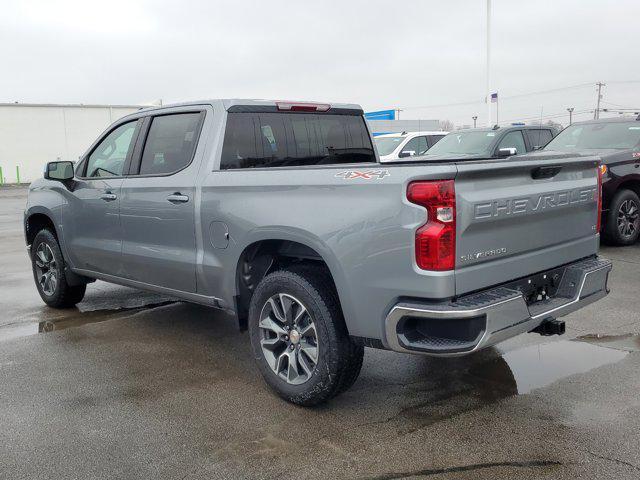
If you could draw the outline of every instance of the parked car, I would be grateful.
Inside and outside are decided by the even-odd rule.
[[[611,262],[598,256],[599,158],[564,155],[553,160],[554,176],[536,177],[550,162],[534,160],[379,164],[360,106],[242,100],[217,100],[141,110],[117,121],[100,136],[73,170],[71,162],[49,162],[43,178],[31,183],[25,215],[25,233],[38,292],[47,305],[61,309],[82,301],[87,283],[96,279],[161,293],[224,310],[237,318],[242,329],[248,328],[255,364],[268,384],[285,399],[305,406],[321,403],[351,387],[360,373],[364,346],[410,353],[447,356],[468,354],[525,332],[561,334],[565,324],[556,319],[605,296]]]
[[[602,185],[603,191],[602,234],[605,241],[618,245],[629,245],[637,242],[640,231],[640,117],[636,118],[619,118],[595,120],[575,123],[565,129],[543,149],[549,153],[570,153],[583,152],[601,157],[603,168]]]
[[[532,126],[516,125],[518,126],[466,129],[452,132],[427,151],[423,160],[466,159],[464,160],[499,158],[522,154],[541,148],[549,142],[557,132],[556,127],[540,126]]]
[[[374,139],[381,164],[401,158],[405,158],[422,155],[434,145],[448,133],[443,131],[424,131],[420,132],[407,132],[386,134],[375,136]]]

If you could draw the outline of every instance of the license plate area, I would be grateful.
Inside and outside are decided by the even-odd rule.
[[[559,287],[562,281],[566,268],[565,266],[534,274],[514,281],[506,284],[505,287],[520,291],[524,297],[525,301],[528,306],[553,298],[557,295]]]

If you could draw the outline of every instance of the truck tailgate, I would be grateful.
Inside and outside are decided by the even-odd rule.
[[[533,156],[528,159],[473,163],[459,163],[455,184],[457,209],[456,262],[455,279],[457,296],[462,294],[505,282],[571,262],[597,253],[600,238],[597,234],[598,200],[598,157],[578,157],[545,159]]]

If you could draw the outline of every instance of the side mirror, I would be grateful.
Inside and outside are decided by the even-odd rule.
[[[399,153],[398,157],[400,158],[404,158],[408,157],[413,156],[415,155],[415,151],[403,151]]]
[[[44,176],[45,179],[61,181],[66,181],[70,180],[74,178],[74,166],[73,162],[69,161],[56,161],[52,162],[48,162],[45,169]]]
[[[532,150],[534,151],[542,149],[542,146],[536,145],[537,146],[533,146]]]
[[[508,157],[512,156],[517,155],[517,149],[515,148],[500,148],[497,153],[497,157],[502,158]]]

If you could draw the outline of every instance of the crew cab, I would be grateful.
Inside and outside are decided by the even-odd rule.
[[[248,331],[256,366],[272,389],[287,400],[305,406],[321,403],[351,387],[360,372],[365,346],[416,354],[447,356],[468,354],[525,332],[562,333],[564,324],[558,318],[605,296],[611,263],[597,255],[599,240],[600,171],[597,157],[581,155],[550,155],[536,160],[448,161],[380,164],[359,105],[243,100],[212,100],[142,110],[116,121],[92,144],[77,165],[64,161],[47,163],[44,177],[31,184],[25,214],[25,233],[36,285],[43,302],[58,309],[81,303],[88,283],[96,279],[169,295],[227,311],[238,319],[239,326]]]
[[[374,139],[380,162],[385,163],[396,160],[400,158],[404,158],[423,155],[434,145],[445,136],[449,132],[439,131],[420,131],[418,132],[407,132],[384,134],[375,136]]]
[[[502,158],[527,153],[544,147],[557,133],[556,127],[517,125],[502,127],[497,125],[491,128],[478,128],[458,130],[449,134],[425,153],[422,160],[464,160]]]
[[[633,118],[624,118],[601,119],[575,123],[564,130],[544,148],[545,153],[560,154],[583,152],[600,157],[602,162],[603,202],[602,234],[606,242],[616,245],[630,245],[636,242],[640,234],[640,116]]]

